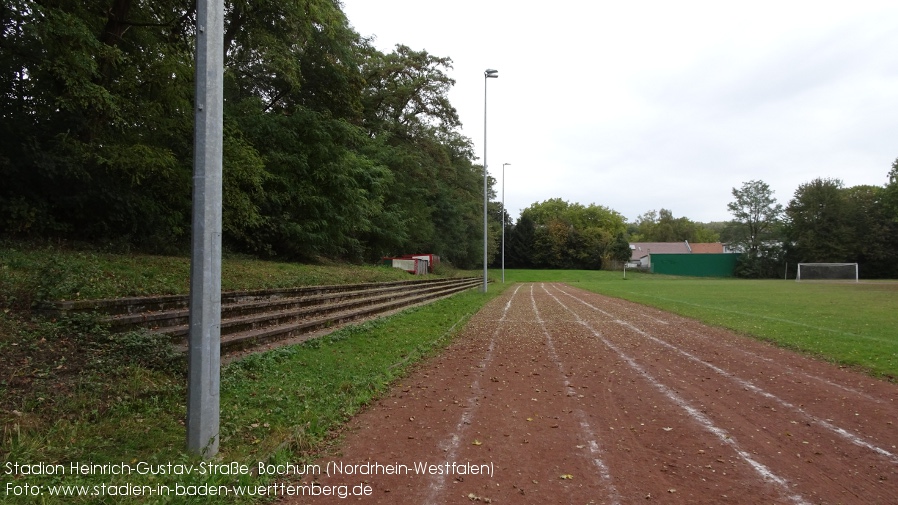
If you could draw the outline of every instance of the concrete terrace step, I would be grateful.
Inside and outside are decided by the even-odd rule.
[[[221,346],[223,352],[243,349],[254,345],[292,338],[325,329],[337,327],[345,323],[437,300],[477,286],[482,282],[481,278],[419,280],[323,286],[231,292],[222,293]],[[171,336],[176,347],[186,351],[189,313],[187,295],[169,295],[165,296],[66,302],[58,302],[42,307],[44,313],[50,315],[91,311],[105,314],[115,332],[141,327]]]
[[[223,296],[221,317],[223,321],[282,311],[286,312],[295,311],[307,307],[311,310],[321,305],[335,303],[346,300],[355,300],[396,293],[408,293],[423,289],[437,289],[438,287],[455,285],[457,280],[449,279],[423,283],[419,282],[412,284],[405,283],[381,285],[377,284],[351,285],[350,290],[338,289],[334,286],[313,290],[276,290],[269,292],[259,291],[241,294],[237,296],[229,292],[228,303]],[[157,331],[176,335],[183,326],[185,335],[189,317],[189,309],[185,306],[181,308],[155,311],[120,313],[110,316],[110,322],[115,330],[137,327],[143,327]]]
[[[306,299],[294,304],[286,300],[277,302],[268,307],[263,305],[254,307],[253,311],[245,315],[237,311],[228,311],[222,308],[221,336],[244,331],[258,330],[266,327],[291,324],[298,321],[314,318],[320,318],[337,313],[350,312],[363,307],[377,306],[396,301],[407,301],[413,303],[433,293],[451,292],[458,287],[468,288],[468,282],[450,284],[420,285],[412,288],[363,291],[358,291],[331,297],[321,296],[312,301]],[[175,337],[176,341],[187,336],[189,329],[185,318],[184,324],[155,330]],[[225,317],[226,311],[230,317]]]
[[[43,303],[37,310],[42,313],[51,316],[80,312],[96,312],[109,315],[142,314],[151,312],[187,309],[189,305],[189,295],[166,295],[90,300],[56,301]],[[362,283],[297,287],[223,292],[221,298],[222,305],[257,300],[269,300],[307,296],[391,287],[406,287],[424,284],[450,283],[460,279],[438,279],[434,280],[413,280],[376,283]]]
[[[231,333],[222,333],[221,340],[221,352],[229,352],[264,343],[291,338],[310,333],[327,328],[336,328],[347,323],[412,306],[427,303],[451,296],[457,293],[479,285],[479,280],[467,285],[463,284],[413,295],[385,300],[381,303],[321,314],[305,319],[299,319],[286,323],[244,330]],[[186,338],[179,347],[186,351]]]

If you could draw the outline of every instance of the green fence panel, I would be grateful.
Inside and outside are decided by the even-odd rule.
[[[650,254],[651,268],[652,273],[685,276],[714,277],[732,277],[740,254],[734,253],[724,253],[720,254]]]

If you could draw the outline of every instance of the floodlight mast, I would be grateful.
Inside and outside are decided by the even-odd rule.
[[[221,284],[222,186],[223,147],[223,60],[224,8],[221,0],[197,0],[195,144],[189,322],[188,345],[188,390],[186,423],[188,453],[210,459],[218,453],[220,416],[220,328]]]
[[[502,176],[502,201],[501,210],[502,232],[502,248],[501,252],[502,282],[504,285],[505,281],[505,218],[506,214],[505,207],[504,189],[505,185],[505,166],[512,164],[508,163],[503,163]]]
[[[483,285],[482,289],[485,294],[488,290],[487,256],[488,229],[487,223],[488,201],[488,187],[487,176],[488,172],[487,157],[487,83],[489,78],[497,78],[498,71],[494,69],[486,69],[484,72],[484,136],[483,159],[483,167],[484,175],[483,179],[484,191],[483,218]]]

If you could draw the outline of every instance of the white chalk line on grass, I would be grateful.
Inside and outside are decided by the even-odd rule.
[[[851,394],[859,396],[871,401],[882,404],[887,404],[881,399],[875,397],[864,392],[829,380],[815,375],[812,375],[802,370],[780,364],[773,359],[763,356],[757,354],[735,346],[729,345],[729,348],[742,354],[756,359],[776,364],[791,374],[801,375],[807,378],[844,391]],[[623,311],[634,314],[638,317],[644,317],[668,325],[670,323],[651,316],[646,315],[634,310],[619,306]],[[687,329],[685,331],[700,338],[705,338],[703,335],[693,330]],[[569,296],[573,296],[558,287],[557,289]]]
[[[576,300],[590,308],[608,317],[618,324],[644,337],[681,354],[690,360],[711,369],[716,373],[733,381],[747,390],[775,402],[804,416],[811,421],[837,434],[855,445],[872,451],[886,458],[893,463],[898,463],[898,456],[883,448],[866,441],[861,437],[814,415],[804,409],[760,388],[752,383],[699,358],[687,351],[654,336],[626,321],[620,320],[613,315],[559,288],[560,292]]]
[[[671,389],[659,381],[641,366],[632,358],[608,340],[588,322],[583,319],[543,286],[544,291],[560,305],[573,315],[578,323],[586,328],[605,345],[621,357],[634,370],[641,375],[654,387],[676,405],[686,411],[689,416],[723,443],[729,445],[733,451],[750,466],[764,479],[775,484],[781,488],[793,503],[811,505],[801,496],[792,492],[789,482],[776,474],[763,464],[757,461],[747,452],[740,447],[727,431],[716,426],[710,419]]]
[[[450,438],[439,445],[446,453],[446,461],[454,461],[466,426],[470,424],[478,405],[477,398],[482,397],[482,389],[480,385],[480,377],[476,377],[470,389],[473,393],[467,400],[467,407],[460,417]],[[496,338],[506,319],[510,307],[521,286],[519,285],[515,289],[511,296],[503,308],[503,312],[490,338],[490,342],[486,353],[478,366],[483,376],[483,372],[492,360],[496,344]],[[424,503],[431,504],[445,502],[438,499],[445,486],[446,474],[434,474],[429,485],[430,493]]]
[[[820,331],[824,331],[838,335],[853,337],[881,342],[894,343],[894,339],[883,338],[837,330],[830,328],[816,326],[787,319],[753,313],[750,313],[707,305],[702,305],[664,297],[640,294],[639,295],[666,301],[673,302],[705,309],[709,309],[750,317],[785,323]],[[634,292],[630,294],[639,294]]]
[[[581,430],[587,442],[592,457],[592,461],[609,491],[611,503],[616,505],[620,503],[620,496],[614,484],[608,467],[602,459],[604,453],[596,440],[596,436],[583,411],[579,408],[575,410]],[[567,374],[555,348],[553,339],[540,314],[533,294],[533,284],[530,288],[531,305],[546,341],[550,359],[554,362],[563,379],[563,383],[568,392],[569,397],[576,395],[576,391],[567,379]]]

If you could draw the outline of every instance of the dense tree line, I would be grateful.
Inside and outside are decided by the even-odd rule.
[[[693,243],[717,242],[720,234],[709,224],[695,222],[685,217],[675,218],[670,210],[662,208],[658,211],[652,210],[641,215],[627,227],[631,242],[680,242],[687,241]]]
[[[793,275],[798,262],[858,263],[860,276],[866,278],[898,278],[898,159],[889,172],[888,183],[882,187],[868,185],[845,187],[840,179],[817,178],[798,187],[785,208],[776,201],[768,185],[760,181],[749,181],[739,189],[733,189],[734,200],[728,207],[734,218],[723,232],[723,240],[744,252],[736,273],[745,277],[781,277],[787,274]],[[792,272],[785,270],[790,263]]]
[[[608,208],[593,204],[586,206],[556,198],[534,204],[523,210],[516,224],[506,228],[506,266],[513,268],[596,269],[607,267],[614,261],[626,261],[631,254],[625,236],[626,224],[623,216]]]
[[[754,278],[794,276],[798,262],[858,263],[861,278],[898,278],[898,158],[888,174],[888,183],[882,187],[867,185],[847,187],[838,179],[818,178],[799,186],[786,206],[778,203],[768,184],[756,180],[747,182],[732,191],[734,199],[727,207],[734,219],[725,223],[698,223],[683,217],[675,218],[670,210],[648,211],[629,224],[614,210],[592,204],[587,207],[556,198],[532,205],[523,211],[516,223],[512,223],[506,214],[506,265],[510,268],[568,268],[587,269],[610,268],[629,258],[629,242],[724,242],[730,249],[743,252],[735,275]]]
[[[893,204],[898,188],[896,173],[898,160],[890,173],[890,183],[884,187],[865,185],[845,188],[839,179],[819,178],[799,186],[785,210],[786,216],[784,229],[786,259],[792,262],[858,262],[861,277],[869,278],[898,278],[898,209]]]
[[[482,222],[482,168],[476,165],[471,142],[459,133],[460,119],[448,100],[450,60],[400,46],[387,55],[376,50],[351,28],[337,0],[226,0],[225,5],[223,240],[229,250],[291,258],[323,256],[367,261],[387,254],[433,251],[462,266],[475,266],[482,251],[478,233]],[[178,0],[136,2],[129,0],[5,0],[0,8],[0,87],[3,97],[0,107],[0,235],[27,237],[52,237],[108,243],[158,252],[184,252],[189,240],[192,180],[195,4]]]
[[[461,135],[459,117],[449,101],[451,60],[401,45],[383,54],[352,29],[337,0],[225,0],[223,239],[228,250],[282,258],[306,259],[321,256],[359,261],[407,252],[434,252],[462,267],[476,267],[482,262],[482,166],[476,165],[471,140]],[[195,4],[179,0],[5,0],[0,6],[0,137],[0,236],[64,238],[165,253],[187,251],[190,231],[193,161]],[[499,203],[490,203],[488,257],[495,266],[500,262],[500,237],[504,219],[506,266],[529,268],[604,268],[629,257],[628,241],[724,241],[744,251],[738,274],[749,277],[782,276],[784,265],[802,262],[859,262],[864,277],[898,277],[898,159],[885,186],[844,187],[839,179],[816,179],[800,186],[786,207],[776,203],[767,184],[754,180],[733,191],[734,200],[728,207],[734,219],[723,227],[693,222],[666,209],[647,212],[629,224],[613,209],[553,199],[529,206],[514,224]]]

